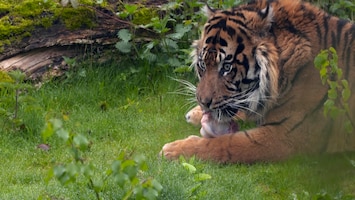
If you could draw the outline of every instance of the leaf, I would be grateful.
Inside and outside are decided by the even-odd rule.
[[[198,182],[199,182],[211,179],[212,178],[211,175],[203,173],[198,173],[200,174],[196,174],[194,177],[194,180]]]
[[[344,126],[347,133],[352,134],[354,129],[354,128],[350,120],[348,120],[350,119],[346,120]]]
[[[69,137],[69,132],[61,128],[62,129],[60,129],[56,132],[58,137],[62,138],[65,142],[68,141]]]
[[[351,92],[349,88],[348,83],[346,80],[342,80],[343,89],[342,92],[342,98],[343,102],[347,102],[349,99],[351,95]]]
[[[121,167],[121,161],[120,160],[116,160],[112,162],[114,163],[111,164],[111,168],[113,173],[118,173],[120,171]]]
[[[122,41],[120,41],[116,43],[115,47],[120,51],[123,53],[130,53],[131,51],[132,44],[128,42]]]
[[[327,58],[327,54],[323,51],[321,51],[321,53],[317,55],[315,59],[314,60],[314,64],[316,68],[320,70],[326,63],[328,59]]]
[[[355,160],[349,160],[349,161],[354,168],[355,166]]]
[[[175,27],[175,33],[173,33],[166,36],[172,39],[179,40],[185,35],[185,34],[191,30],[192,26],[188,25],[189,26],[185,26],[182,24],[177,24]]]
[[[329,89],[331,90],[328,90],[328,98],[331,99],[335,99],[333,100],[337,99],[338,93],[337,95],[337,90],[333,89]]]
[[[165,48],[169,47],[175,50],[179,49],[177,42],[168,38],[165,38],[165,40],[164,38],[160,44],[163,48]]]
[[[116,174],[113,179],[115,183],[116,183],[122,188],[124,187],[125,183],[129,180],[127,175],[123,173],[119,173],[121,174]]]
[[[73,8],[78,8],[79,4],[78,0],[70,0],[70,2]]]
[[[73,139],[73,142],[75,146],[79,149],[83,151],[87,150],[89,146],[89,140],[84,136],[80,134],[76,135],[75,135]]]
[[[57,130],[62,128],[62,121],[58,119],[51,119],[48,121],[52,124],[54,131],[58,131]]]
[[[168,59],[168,64],[173,67],[177,67],[181,66],[181,65],[180,61],[176,58],[174,57],[172,57]]]
[[[131,15],[134,14],[135,11],[137,10],[138,6],[134,4],[125,4],[124,7],[127,12]]]
[[[192,165],[188,163],[184,162],[182,164],[184,168],[190,172],[192,174],[194,174],[195,173],[197,169]]]
[[[128,42],[132,39],[132,35],[129,31],[128,29],[121,29],[117,34],[118,38],[124,41],[124,42]]]
[[[159,182],[154,179],[153,179],[151,183],[154,188],[159,192],[163,189],[163,187]]]
[[[47,139],[53,135],[54,131],[52,123],[47,122],[45,127],[41,134],[43,141],[47,141]]]

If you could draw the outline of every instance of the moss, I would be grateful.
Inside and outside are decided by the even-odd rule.
[[[0,69],[0,82],[13,83],[14,83],[14,80],[6,73],[8,72],[2,71]],[[1,86],[0,89],[1,91]]]
[[[14,13],[24,18],[36,18],[42,14],[43,12],[48,11],[57,6],[55,5],[53,1],[46,1],[46,2],[42,0],[25,0],[20,4],[16,5],[13,10]]]
[[[95,13],[90,8],[78,6],[78,8],[66,7],[61,6],[58,1],[48,0],[47,1],[41,0],[0,0],[0,53],[3,52],[5,46],[12,43],[20,42],[23,38],[30,36],[35,27],[40,26],[48,28],[56,21],[59,19],[63,22],[68,29],[72,30],[80,28],[92,28],[95,24]],[[89,5],[93,5],[94,0],[79,0],[80,4]]]
[[[10,12],[11,5],[10,7],[10,5],[6,3],[0,2],[0,16],[6,15],[6,14]]]
[[[139,25],[142,24],[147,24],[151,22],[151,19],[158,16],[157,11],[157,10],[153,8],[143,7],[139,9],[133,14],[133,18],[132,23]]]
[[[64,8],[56,9],[55,14],[65,25],[69,30],[74,30],[80,28],[90,28],[94,27],[95,23],[94,24],[95,17],[95,13],[91,9],[84,7],[79,7],[75,9],[71,8],[63,7]]]

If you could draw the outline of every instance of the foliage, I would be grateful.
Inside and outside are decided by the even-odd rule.
[[[76,184],[77,187],[80,187],[79,178],[84,177],[86,186],[95,193],[96,199],[102,199],[100,195],[105,192],[105,184],[111,179],[124,191],[123,196],[119,199],[124,199],[124,200],[132,198],[139,199],[156,199],[162,189],[161,184],[153,178],[149,178],[144,180],[140,180],[141,173],[148,170],[145,157],[143,156],[137,156],[133,159],[126,159],[124,152],[121,152],[117,158],[112,163],[102,176],[98,176],[98,169],[89,160],[84,154],[89,151],[92,144],[83,134],[76,134],[66,131],[63,127],[62,121],[58,119],[52,119],[47,122],[42,134],[42,137],[45,142],[54,134],[63,140],[72,155],[72,159],[70,162],[54,166],[49,172],[48,176],[48,180],[54,177],[63,185],[66,185],[71,183]]]
[[[346,0],[314,0],[310,2],[312,2],[317,4],[331,14],[345,19],[355,20],[355,3],[354,1]]]
[[[164,71],[172,67],[175,72],[187,72],[191,71],[190,64],[191,66],[190,55],[190,45],[193,39],[197,38],[200,32],[199,28],[205,20],[205,15],[201,12],[196,12],[205,4],[196,0],[188,1],[177,0],[168,3],[161,6],[159,12],[153,9],[140,4],[123,4],[123,10],[117,14],[120,18],[132,21],[133,25],[132,29],[123,29],[118,32],[118,38],[121,40],[116,44],[116,48],[121,52],[127,54],[133,54],[138,59],[144,60],[159,69],[158,71]],[[229,7],[242,1],[210,1],[209,4],[216,7]],[[138,34],[143,31],[148,33],[141,35]]]
[[[4,117],[11,122],[13,128],[24,128],[25,125],[22,118],[20,116],[20,111],[25,111],[27,106],[27,108],[35,108],[36,104],[33,98],[28,94],[29,90],[33,90],[33,86],[24,82],[25,76],[26,76],[22,71],[16,70],[8,73],[4,72],[1,72],[0,87],[0,117]]]
[[[191,181],[195,183],[188,191],[188,198],[197,200],[200,199],[204,199],[204,198],[207,193],[207,191],[205,190],[201,190],[201,186],[202,186],[204,182],[212,178],[212,176],[208,174],[204,173],[199,173],[198,174],[197,169],[194,165],[195,158],[194,157],[189,160],[189,162],[188,162],[182,157],[180,158],[181,164],[192,176],[191,178],[190,176]]]
[[[334,119],[344,114],[347,118],[345,122],[345,126],[346,130],[350,133],[354,130],[354,125],[350,117],[350,110],[348,101],[351,95],[351,91],[347,80],[343,78],[343,74],[342,70],[338,66],[338,57],[335,49],[331,47],[329,50],[322,50],[317,56],[314,61],[315,67],[320,71],[320,75],[323,85],[327,84],[329,87],[328,94],[328,98],[324,104],[324,112],[325,116],[329,115],[330,117]]]

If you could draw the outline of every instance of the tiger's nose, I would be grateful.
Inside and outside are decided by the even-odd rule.
[[[200,105],[201,103],[204,107],[209,108],[210,108],[210,107],[212,104],[212,98],[203,98],[205,99],[200,99]]]

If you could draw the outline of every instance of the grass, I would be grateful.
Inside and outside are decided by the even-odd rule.
[[[158,157],[158,152],[165,143],[199,133],[198,128],[187,124],[183,117],[189,107],[185,96],[172,94],[179,89],[179,84],[167,76],[189,79],[189,75],[174,75],[164,72],[149,73],[148,68],[139,73],[131,69],[135,65],[125,63],[120,66],[113,64],[93,66],[83,65],[68,73],[67,79],[51,80],[44,84],[41,88],[30,93],[37,103],[39,108],[32,110],[21,110],[20,117],[24,120],[25,128],[18,130],[13,129],[1,118],[2,127],[0,145],[0,192],[0,199],[36,199],[40,196],[52,199],[95,199],[94,193],[87,188],[79,176],[78,183],[64,186],[54,179],[46,182],[47,172],[56,164],[69,162],[71,157],[65,146],[58,137],[49,138],[50,151],[44,151],[36,147],[42,143],[41,132],[46,119],[65,116],[68,120],[64,122],[65,128],[73,132],[85,134],[93,144],[86,156],[88,162],[92,162],[97,169],[97,178],[108,168],[114,159],[123,151],[127,154],[143,154],[147,159],[149,170],[140,174],[141,178],[153,177],[161,183],[163,188],[159,199],[188,199],[190,194],[189,190],[196,184],[191,176],[178,161],[170,162]],[[283,162],[276,163],[248,165],[221,165],[213,163],[196,161],[193,164],[199,172],[211,175],[212,179],[205,181],[199,190],[206,193],[202,199],[308,199],[322,197],[330,199],[355,195],[355,168],[350,161],[355,159],[355,153],[342,153],[333,155],[309,156],[299,156]],[[108,182],[102,195],[103,199],[119,199],[121,193],[118,186]]]

